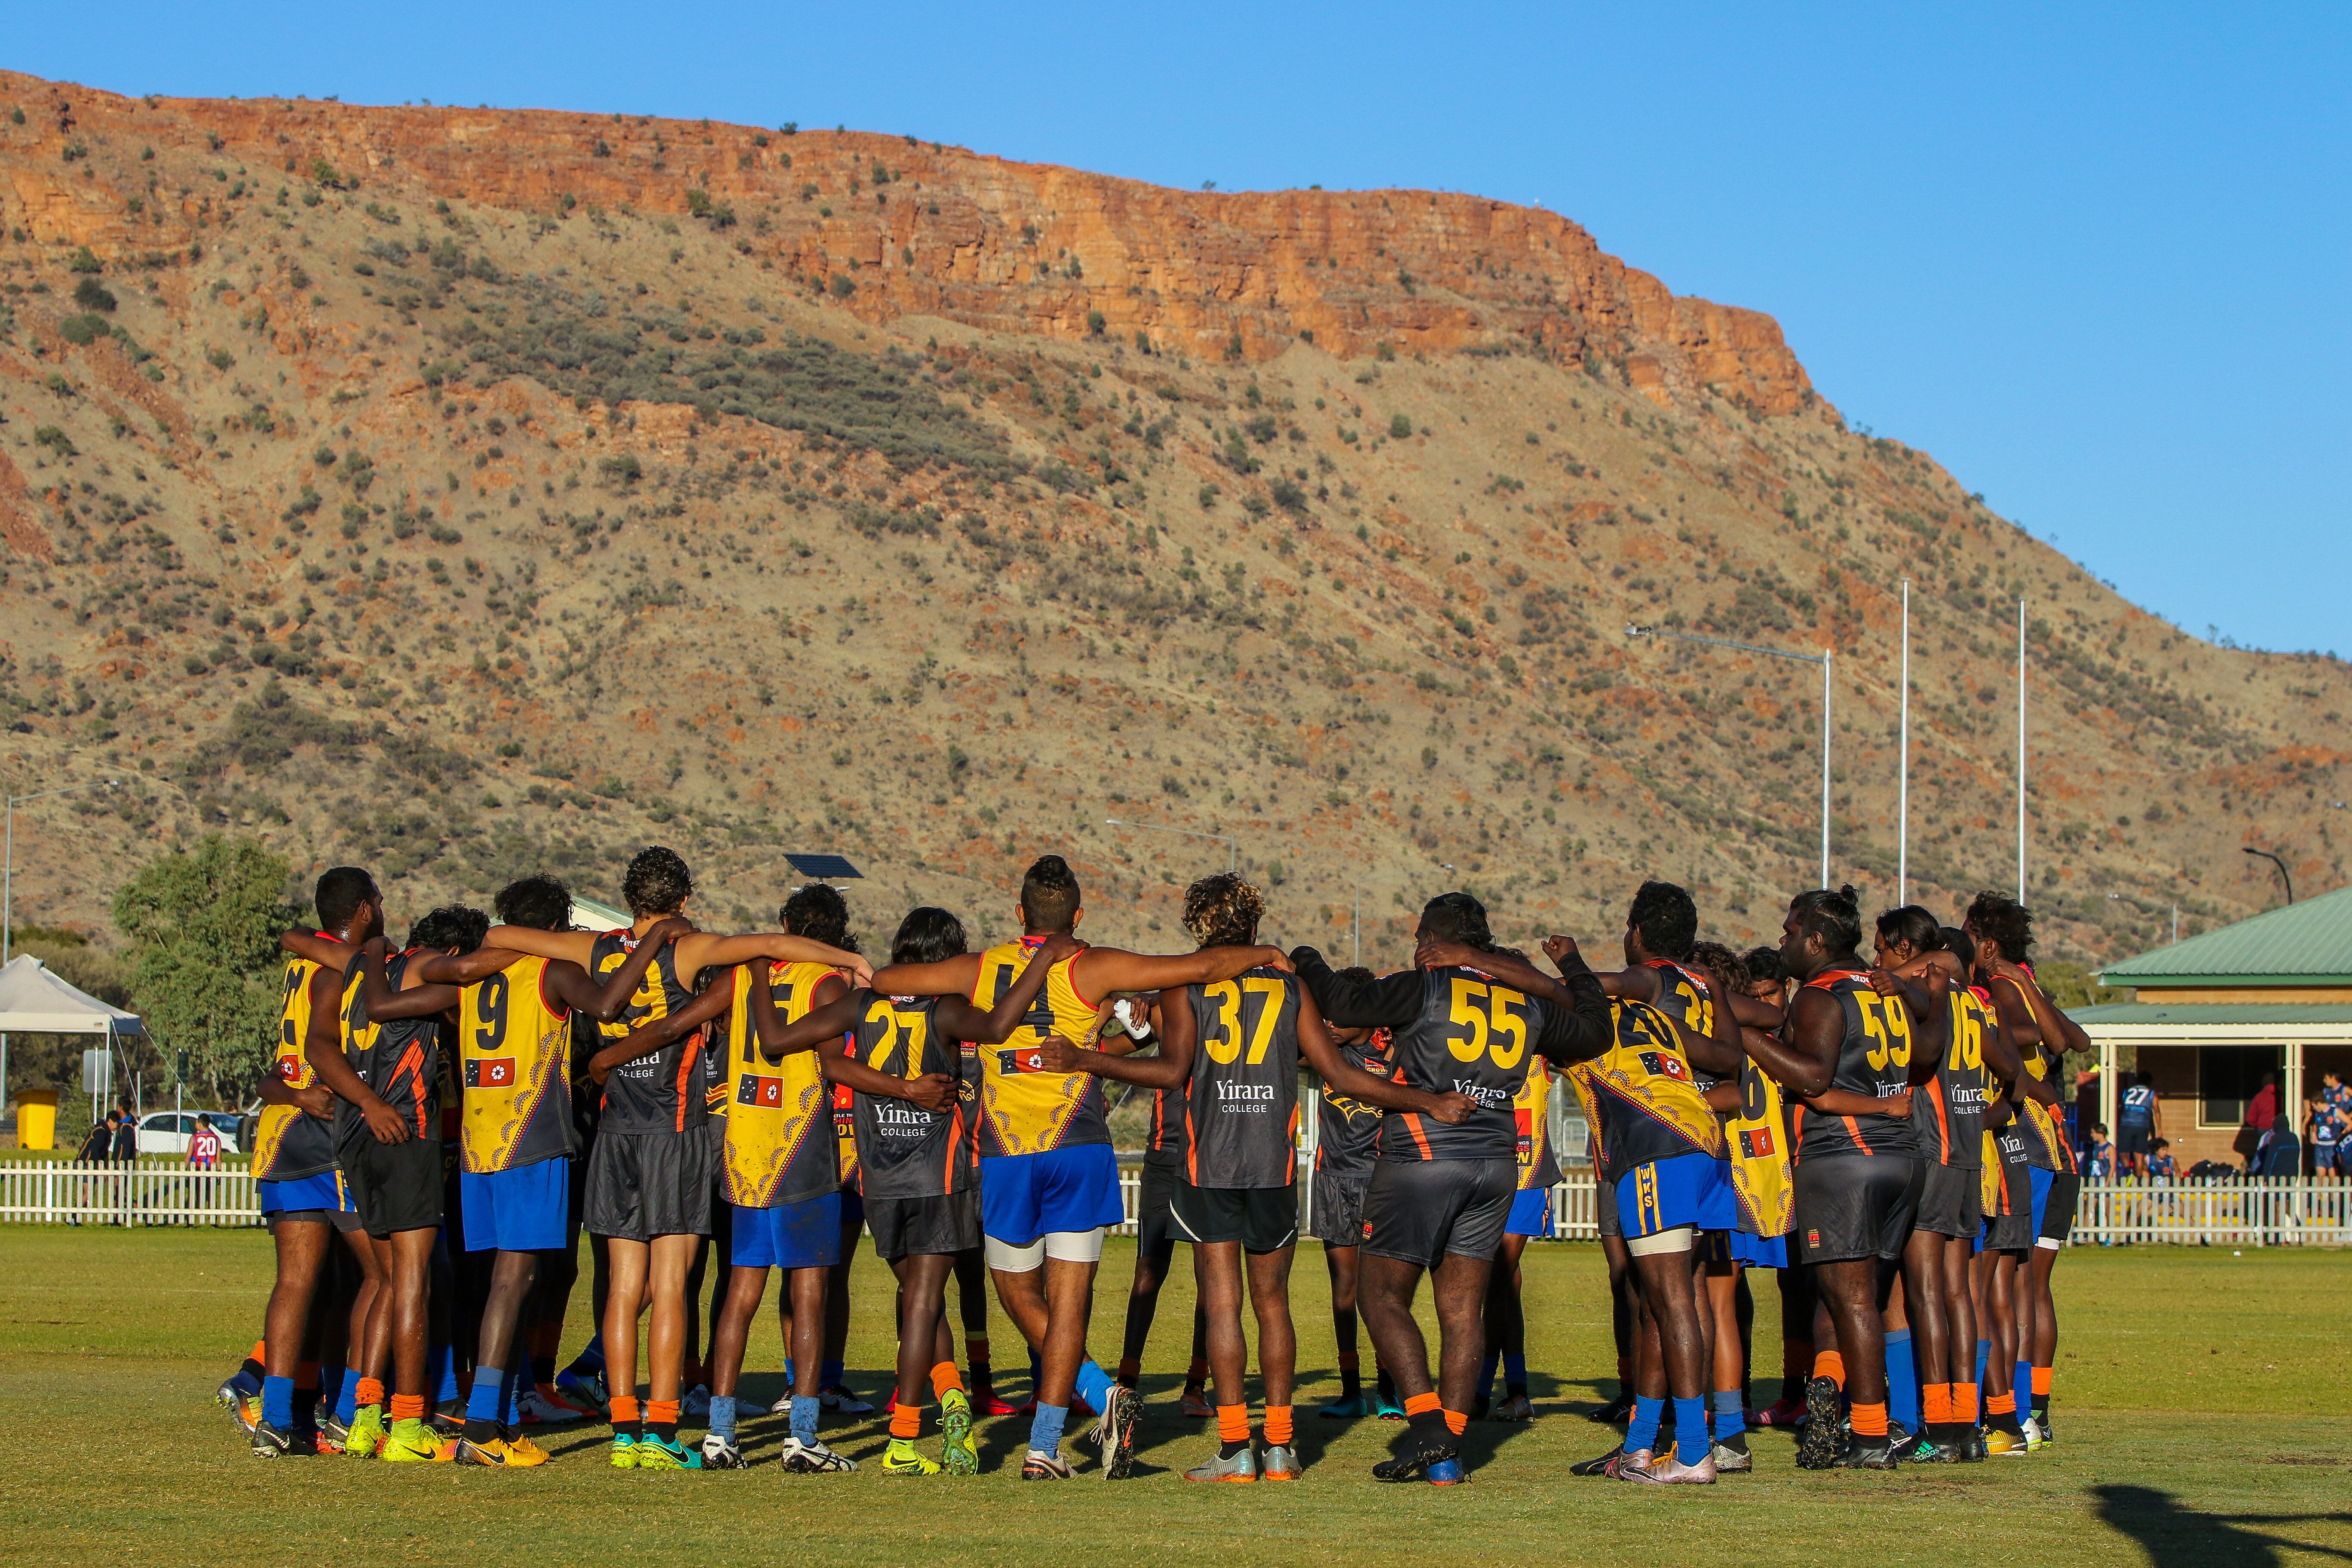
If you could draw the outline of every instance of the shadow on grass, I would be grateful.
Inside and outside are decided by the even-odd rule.
[[[2294,1522],[2352,1523],[2352,1513],[2315,1514],[2208,1514],[2185,1506],[2174,1495],[2153,1488],[2109,1484],[2092,1489],[2103,1521],[2138,1542],[2155,1568],[2282,1568],[2285,1553],[2312,1554],[2352,1561],[2352,1550],[2298,1542],[2270,1533],[2261,1527]]]

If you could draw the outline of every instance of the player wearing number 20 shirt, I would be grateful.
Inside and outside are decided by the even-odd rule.
[[[1363,983],[1339,976],[1314,949],[1302,947],[1291,955],[1297,973],[1327,1019],[1341,1027],[1385,1027],[1391,1034],[1390,1068],[1394,1081],[1433,1094],[1460,1093],[1476,1109],[1454,1125],[1413,1111],[1390,1111],[1381,1119],[1372,1180],[1365,1197],[1363,1250],[1433,1268],[1447,1252],[1490,1258],[1497,1247],[1516,1194],[1517,1139],[1514,1104],[1524,1088],[1531,1055],[1561,1063],[1596,1055],[1609,1040],[1608,1000],[1580,957],[1568,956],[1562,975],[1572,1007],[1538,999],[1467,964],[1433,963]],[[1425,911],[1418,940],[1424,964],[1447,934],[1432,929],[1432,910]],[[1475,910],[1466,895],[1447,895]],[[1475,923],[1483,936],[1483,909]]]

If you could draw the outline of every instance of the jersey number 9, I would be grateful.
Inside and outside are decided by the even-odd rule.
[[[480,1022],[471,1047],[478,1052],[495,1048],[502,1039],[505,1024],[509,992],[507,975],[503,971],[488,975],[480,983],[476,1005]]]

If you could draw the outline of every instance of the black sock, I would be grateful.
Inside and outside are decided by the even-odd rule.
[[[467,1442],[478,1445],[486,1444],[500,1436],[497,1420],[488,1418],[478,1419],[468,1418],[465,1424],[463,1436]]]
[[[248,1357],[241,1363],[241,1372],[257,1384],[266,1378],[267,1373],[263,1364]]]
[[[1340,1375],[1342,1386],[1341,1397],[1344,1401],[1361,1397],[1361,1383],[1360,1370],[1353,1366],[1340,1369]]]
[[[1379,1398],[1388,1405],[1398,1405],[1393,1379],[1387,1368],[1381,1367],[1377,1370],[1376,1388]]]
[[[667,1444],[676,1445],[678,1425],[676,1421],[650,1422],[645,1424],[645,1431],[647,1436]]]
[[[1242,1439],[1222,1442],[1220,1446],[1220,1458],[1230,1458],[1250,1448],[1250,1440],[1245,1436]]]
[[[1528,1398],[1529,1390],[1526,1382],[1513,1383],[1507,1380],[1506,1388],[1507,1399],[1520,1398]]]
[[[1441,1409],[1422,1412],[1408,1418],[1409,1432],[1417,1447],[1424,1451],[1454,1445],[1454,1438]]]
[[[304,1388],[297,1387],[293,1392],[292,1402],[294,1430],[299,1433],[316,1433],[318,1429],[316,1409],[321,1393],[318,1387]]]
[[[2038,1420],[2046,1420],[2049,1413],[2050,1402],[2050,1394],[2045,1392],[2033,1394],[2031,1401],[2032,1415]]]
[[[530,1360],[531,1375],[535,1385],[551,1385],[555,1376],[555,1358],[551,1355],[534,1355]]]

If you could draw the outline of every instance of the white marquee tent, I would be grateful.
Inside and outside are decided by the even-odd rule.
[[[143,1035],[141,1018],[90,995],[47,970],[37,957],[20,953],[0,968],[0,1109],[6,1105],[6,1038],[9,1034],[98,1034],[105,1036],[110,1050],[116,1037]]]

